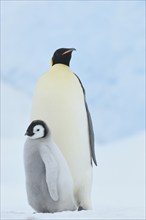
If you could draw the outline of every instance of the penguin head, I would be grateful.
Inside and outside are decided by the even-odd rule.
[[[49,134],[49,130],[45,122],[41,120],[34,120],[34,122],[33,120],[27,129],[25,135],[26,135],[31,139],[37,139],[44,138]]]
[[[52,59],[52,66],[56,64],[63,64],[69,66],[72,53],[72,52],[76,50],[75,48],[61,48],[55,51],[53,56]]]

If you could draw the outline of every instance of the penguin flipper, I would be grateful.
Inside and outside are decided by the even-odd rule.
[[[90,148],[91,156],[96,166],[97,166],[96,155],[95,155],[94,140],[94,134],[92,122],[91,115],[90,114],[86,100],[85,101],[85,105],[87,114],[88,124],[89,139],[90,143]],[[92,160],[91,163],[92,165]]]
[[[86,101],[86,97],[85,90],[81,81],[79,77],[74,73],[77,78],[78,79],[83,91],[85,106],[87,114],[88,125],[89,139],[90,146],[91,162],[91,166],[92,164],[92,158],[94,162],[97,167],[97,163],[96,158],[94,144],[95,146],[94,141],[94,134],[92,121],[88,106]]]
[[[41,147],[40,150],[41,157],[45,165],[46,173],[46,180],[48,188],[51,198],[55,201],[57,201],[59,198],[58,190],[57,186],[58,172],[58,168],[56,160],[54,158],[50,152],[47,146],[45,146],[45,145]]]

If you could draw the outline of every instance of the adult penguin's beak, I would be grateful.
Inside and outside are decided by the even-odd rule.
[[[76,49],[74,48],[70,48],[61,55],[64,55],[70,53],[74,51],[76,51]]]

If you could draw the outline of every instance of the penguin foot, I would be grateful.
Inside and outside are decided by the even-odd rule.
[[[81,206],[79,206],[78,209],[78,211],[81,211],[85,209]]]

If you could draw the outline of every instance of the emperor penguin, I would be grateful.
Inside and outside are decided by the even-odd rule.
[[[86,100],[85,90],[78,76],[72,72],[69,66],[72,54],[75,49],[73,48],[60,48],[54,52],[51,62],[52,64],[50,68],[45,74],[41,76],[36,85],[33,98],[32,105],[32,110],[31,119],[34,120],[38,118],[44,120],[50,127],[54,141],[60,149],[64,156],[67,162],[71,172],[73,178],[74,184],[74,192],[76,201],[78,205],[78,210],[85,210],[92,209],[91,197],[92,181],[93,161],[95,165],[97,165],[95,153],[94,142],[94,134],[91,117]]]
[[[72,211],[76,209],[76,207],[73,192],[73,181],[67,163],[59,149],[56,145],[51,136],[50,130],[44,121],[40,120],[34,120],[29,126],[26,132],[26,134],[28,137],[25,143],[24,148],[24,160],[26,179],[26,186],[28,201],[32,208],[38,212],[42,212],[43,213],[47,212],[51,213],[68,210]]]

